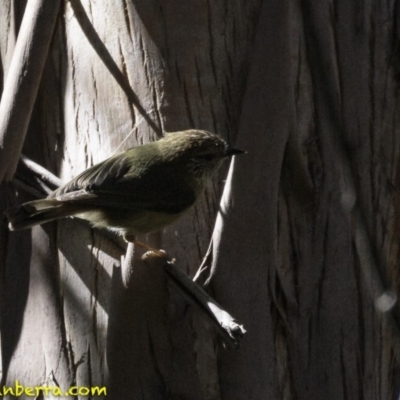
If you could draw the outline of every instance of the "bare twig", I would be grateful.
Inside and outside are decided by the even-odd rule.
[[[183,272],[171,262],[165,264],[167,275],[173,287],[179,290],[188,301],[195,305],[198,310],[202,312],[222,336],[228,344],[234,347],[237,347],[239,342],[242,338],[246,331],[243,326],[237,323],[235,319],[216,302],[200,287],[194,282]]]
[[[40,178],[48,187],[54,190],[62,185],[62,180],[57,177],[46,169],[27,157],[22,154],[20,158],[20,163],[32,172],[36,176]]]
[[[4,180],[11,180],[15,172],[28,127],[47,55],[59,9],[60,0],[29,0],[27,4],[7,77],[5,83],[0,105],[0,183]]]
[[[229,345],[236,347],[246,331],[241,325],[236,322],[234,318],[212,299],[203,289],[172,263],[169,262],[164,265],[167,277],[172,286],[177,290],[192,304],[208,318]],[[31,174],[24,182],[17,178],[12,181],[18,186],[38,197],[42,197],[42,192],[36,188],[31,186],[32,177],[46,184],[50,184],[53,186],[61,181],[50,172],[25,156],[19,166],[20,169],[24,169],[24,176]],[[133,261],[135,257],[135,246],[130,242],[127,247],[125,255],[121,260],[123,286],[128,287],[132,277],[133,267]],[[111,231],[106,231],[100,230],[98,234],[106,236],[107,240],[116,235]],[[124,250],[117,241],[111,239],[117,246],[120,250]],[[206,261],[211,251],[211,244],[204,259]]]
[[[40,198],[48,195],[62,184],[61,180],[41,166],[27,157],[22,155],[17,167],[17,171],[13,180],[16,186],[26,190],[36,197]],[[35,193],[32,192],[33,189]]]
[[[16,187],[20,188],[36,197],[37,198],[41,198],[43,197],[43,193],[35,188],[31,185],[24,182],[24,181],[17,178],[14,178],[12,182]]]
[[[41,198],[45,197],[53,191],[46,184],[37,177],[31,174],[27,173],[27,171],[21,170],[18,166],[13,181],[16,186],[23,188],[20,184],[25,184],[25,186],[35,190],[41,195],[35,195],[35,197]],[[28,192],[31,190],[27,190]]]
[[[210,267],[208,264],[210,262],[212,254],[213,244],[213,234],[210,240],[210,242],[208,248],[204,257],[193,279],[194,282],[198,282],[200,278]]]

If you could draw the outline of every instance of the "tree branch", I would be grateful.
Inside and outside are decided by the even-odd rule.
[[[246,332],[242,326],[198,285],[189,277],[172,263],[169,260],[165,265],[165,271],[169,282],[173,288],[177,290],[207,318],[231,347],[237,347],[239,342]],[[18,164],[17,175],[13,182],[20,187],[32,194],[42,197],[41,195],[45,187],[49,185],[55,188],[61,184],[61,180],[41,166],[23,155],[20,163]],[[135,248],[133,244],[129,243],[126,249],[125,256],[121,259],[122,276],[123,286],[128,287],[132,276],[133,268],[133,261],[135,257]],[[99,231],[100,235],[104,235],[108,238],[116,235],[108,231]],[[41,183],[40,189],[30,185],[32,181]],[[112,241],[117,244],[117,239]],[[24,177],[23,181],[20,177]]]
[[[241,325],[226,311],[199,286],[171,262],[170,261],[165,264],[166,272],[172,287],[176,289],[209,320],[229,345],[237,347],[239,343],[246,331],[242,325]]]
[[[25,138],[40,82],[58,13],[60,0],[29,0],[27,4],[7,77],[5,83],[0,105],[0,183],[4,180],[11,180],[15,172]]]
[[[32,160],[25,156],[21,155],[19,162],[21,166],[28,170],[36,176],[42,181],[52,190],[54,190],[62,185],[62,181],[56,176]]]

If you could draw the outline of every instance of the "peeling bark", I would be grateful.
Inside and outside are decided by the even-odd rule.
[[[32,0],[26,7],[10,64],[10,69],[4,84],[0,106],[0,182],[11,180],[15,172],[26,135],[42,75],[59,9],[60,1],[56,0],[50,3],[39,0]]]
[[[30,385],[57,382],[63,385],[108,385],[110,398],[219,400],[224,399],[394,399],[398,397],[399,356],[395,326],[399,320],[397,304],[386,315],[377,309],[364,271],[364,259],[357,254],[354,228],[357,222],[343,206],[349,178],[341,157],[348,157],[354,185],[360,217],[384,288],[399,293],[398,243],[399,127],[398,92],[399,64],[398,1],[320,3],[270,0],[234,1],[146,1],[73,0],[63,4],[23,151],[28,156],[65,180],[118,151],[159,138],[161,132],[191,128],[210,129],[249,153],[232,162],[210,185],[198,205],[184,218],[158,235],[141,238],[165,249],[190,276],[195,274],[214,230],[212,254],[201,277],[216,300],[242,323],[248,332],[238,351],[225,350],[214,331],[186,301],[166,287],[162,268],[135,260],[127,289],[122,283],[119,245],[72,219],[26,232],[8,233],[3,218],[0,236],[3,383],[12,385],[15,379]],[[0,59],[2,79],[7,74],[19,20],[14,1],[0,4]],[[29,199],[29,194],[0,187],[0,211],[15,202]]]

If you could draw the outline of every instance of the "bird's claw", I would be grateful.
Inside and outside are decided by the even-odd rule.
[[[157,250],[156,249],[153,249],[149,250],[145,253],[144,253],[141,258],[144,262],[145,261],[153,257],[157,257],[162,258],[166,260],[168,260],[168,256],[166,252],[165,251],[161,249]]]

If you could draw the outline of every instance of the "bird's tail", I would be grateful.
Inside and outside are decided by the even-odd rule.
[[[20,206],[10,208],[5,211],[5,214],[9,221],[9,230],[19,230],[28,228],[60,218],[66,217],[74,214],[68,205],[55,199],[44,199],[42,200],[37,200],[26,203]]]

